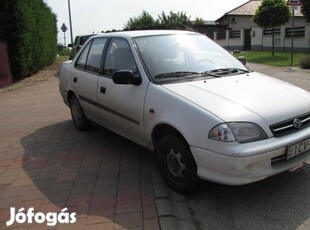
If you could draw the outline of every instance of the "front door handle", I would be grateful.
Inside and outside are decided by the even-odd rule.
[[[77,77],[74,77],[73,80],[74,83],[77,83]]]
[[[101,87],[100,90],[101,93],[104,94],[106,93],[106,88],[105,87]]]

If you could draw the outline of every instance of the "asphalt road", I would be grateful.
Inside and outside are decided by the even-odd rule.
[[[199,229],[216,230],[279,230],[290,230],[294,229],[303,230],[310,230],[310,185],[309,181],[310,175],[310,161],[300,168],[280,174],[262,181],[243,186],[229,186],[221,185],[209,182],[201,181],[197,190],[194,194],[189,197],[187,203]],[[310,91],[310,72],[294,68],[294,69],[269,67],[264,65],[248,64],[247,66],[253,70],[270,75],[289,82]]]

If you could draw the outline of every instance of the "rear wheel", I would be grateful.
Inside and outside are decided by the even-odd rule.
[[[86,117],[80,104],[77,98],[73,95],[70,99],[70,107],[72,120],[75,126],[78,130],[84,131],[90,129],[91,125],[91,121],[89,121]]]
[[[178,192],[185,194],[190,193],[194,191],[197,180],[197,167],[189,148],[187,144],[183,139],[175,135],[170,134],[163,137],[159,142],[157,150],[157,154],[160,168],[164,177],[167,182],[172,188]]]

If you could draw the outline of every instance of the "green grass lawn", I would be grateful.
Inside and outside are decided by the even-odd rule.
[[[275,66],[290,66],[291,60],[291,53],[287,52],[275,52],[274,56],[272,56],[272,52],[270,51],[246,51],[239,53],[235,53],[234,56],[239,57],[239,56],[243,56],[246,58],[247,62],[250,62],[264,64]],[[306,54],[300,53],[294,53],[293,58],[293,66],[300,66],[300,62],[301,58]]]

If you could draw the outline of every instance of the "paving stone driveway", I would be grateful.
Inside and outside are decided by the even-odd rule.
[[[10,217],[10,207],[15,207],[17,213],[19,209],[24,208],[23,213],[27,213],[28,208],[33,207],[35,213],[60,212],[64,207],[68,207],[68,213],[77,212],[77,221],[73,224],[60,224],[48,228],[68,229],[159,229],[159,221],[154,192],[152,171],[157,171],[152,154],[135,144],[103,128],[96,126],[89,132],[78,132],[72,124],[69,110],[63,103],[58,91],[58,79],[54,77],[50,80],[31,86],[0,95],[0,220],[1,228],[42,229],[47,229],[46,222],[42,224],[14,224],[9,227],[5,226]]]
[[[186,202],[188,198],[175,193],[168,188],[162,180],[157,170],[153,155],[145,149],[99,126],[94,126],[90,132],[79,132],[73,127],[69,110],[63,103],[58,91],[58,78],[52,77],[48,80],[31,86],[0,94],[0,228],[39,229],[153,229],[196,229],[196,225],[193,221]],[[33,207],[35,213],[59,212],[66,207],[68,213],[77,212],[77,221],[73,224],[58,224],[54,226],[48,227],[45,222],[41,224],[13,224],[7,228],[6,223],[10,218],[10,207],[27,214],[28,208]],[[280,76],[285,80],[310,90],[309,72],[287,71],[283,68],[270,68],[266,66],[248,64],[251,68],[268,74]],[[296,78],[298,74],[302,75]]]

